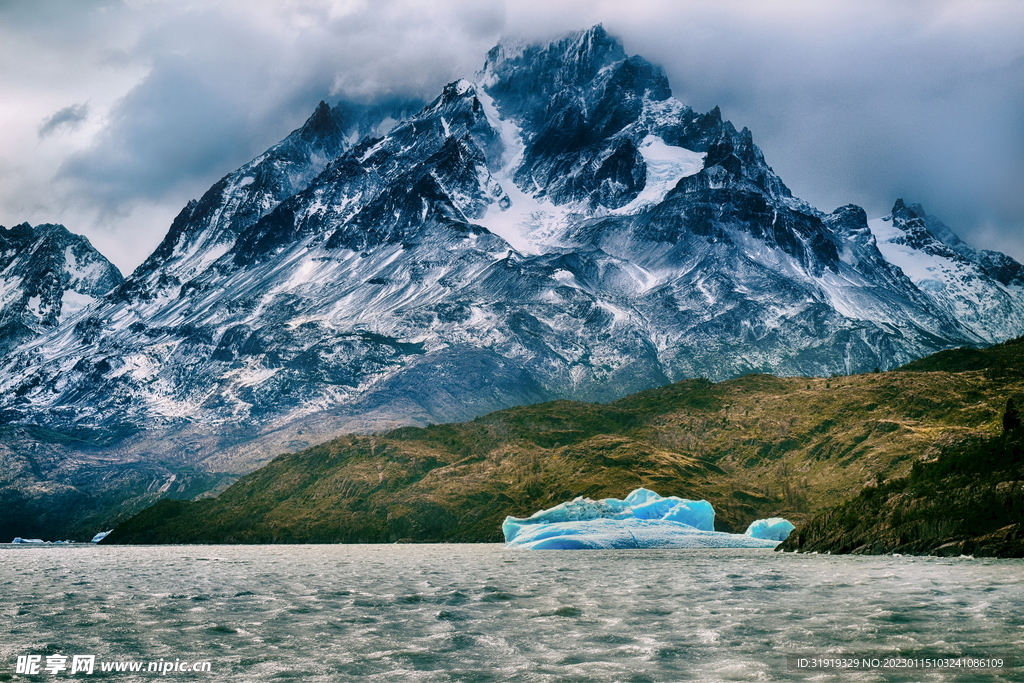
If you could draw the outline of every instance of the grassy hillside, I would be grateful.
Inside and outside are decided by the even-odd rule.
[[[695,379],[648,391],[605,405],[559,401],[499,411],[466,423],[396,430],[379,436],[347,436],[299,453],[283,455],[239,481],[216,498],[196,502],[162,501],[117,527],[109,543],[500,541],[500,521],[508,514],[521,516],[577,496],[620,497],[640,485],[664,494],[707,499],[716,507],[720,529],[741,531],[758,517],[784,516],[798,524],[856,495],[866,485],[905,476],[916,462],[934,459],[939,453],[999,435],[1006,399],[1024,390],[1024,341],[1017,340],[986,350],[944,352],[895,371],[825,379],[787,378],[755,374],[717,384]]]
[[[867,487],[854,499],[818,515],[789,537],[780,549],[813,552],[872,554],[887,553],[1024,557],[1024,433],[1018,401],[1008,401],[1003,434],[951,450],[933,461],[916,463],[908,476]]]

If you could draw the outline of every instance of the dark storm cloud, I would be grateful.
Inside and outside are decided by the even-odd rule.
[[[175,13],[144,32],[124,60],[146,60],[150,73],[113,108],[108,125],[93,146],[68,158],[58,175],[113,212],[140,199],[158,201],[187,187],[194,191],[250,159],[300,125],[322,98],[333,102],[342,97],[366,100],[397,93],[429,96],[456,73],[472,73],[474,67],[464,59],[466,45],[477,43],[473,61],[480,59],[500,27],[500,14],[483,8],[452,14],[449,21],[432,26],[415,3],[389,2],[333,12],[330,3],[297,4],[290,13],[279,12],[273,3],[254,4],[251,12],[227,3]]]
[[[77,130],[83,121],[87,119],[89,112],[89,106],[85,103],[68,106],[58,111],[44,121],[40,126],[38,132],[38,137],[43,138],[56,132],[62,129],[71,130]]]

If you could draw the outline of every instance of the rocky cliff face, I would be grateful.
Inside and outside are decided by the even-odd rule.
[[[479,75],[447,85],[434,101],[413,112],[406,102],[382,110],[319,107],[304,127],[217,184],[179,215],[161,246],[123,285],[81,317],[10,354],[0,369],[0,400],[7,421],[108,430],[127,423],[140,428],[130,447],[153,458],[180,457],[217,470],[246,471],[279,451],[301,448],[343,432],[464,419],[501,407],[561,397],[603,401],[686,377],[728,378],[752,371],[820,375],[892,367],[941,348],[982,343],[1024,332],[1016,263],[993,254],[975,256],[954,289],[930,290],[889,253],[862,210],[851,205],[826,214],[795,198],[769,166],[747,130],[738,131],[715,110],[701,114],[674,99],[662,71],[596,27],[544,45],[502,44],[491,51]],[[965,316],[955,298],[970,290],[983,300],[998,289],[1006,301]],[[909,246],[923,258],[946,258]]]

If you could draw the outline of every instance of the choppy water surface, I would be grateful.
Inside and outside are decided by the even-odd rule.
[[[955,654],[1021,654],[1024,650],[1024,562],[1016,560],[811,556],[756,550],[543,551],[506,550],[499,545],[312,546],[0,547],[0,612],[0,680],[25,680],[14,672],[18,655],[95,654],[98,660],[208,660],[212,673],[168,673],[167,679],[221,681],[292,679],[318,681],[742,681],[746,680],[925,681],[1024,681],[1024,667],[991,673],[877,672],[813,673],[788,671],[786,654],[933,652]],[[70,674],[66,671],[30,679],[142,681],[165,677],[153,673]]]

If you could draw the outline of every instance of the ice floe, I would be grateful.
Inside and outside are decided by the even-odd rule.
[[[535,513],[527,518],[506,517],[502,527],[507,546],[531,549],[626,549],[649,548],[773,548],[793,530],[793,525],[780,517],[754,521],[744,535],[714,531],[714,508],[705,500],[694,501],[673,496],[664,497],[649,489],[639,488],[630,493],[625,499],[608,498],[597,501],[581,497]]]

